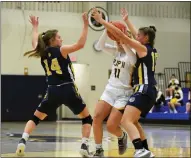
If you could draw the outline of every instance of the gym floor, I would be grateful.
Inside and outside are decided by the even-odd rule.
[[[81,143],[81,121],[59,121],[57,122],[41,122],[37,128],[34,132],[30,137],[27,143],[25,157],[80,157],[79,151]],[[145,130],[150,148],[153,153],[158,157],[190,157],[190,126],[160,125],[143,125]],[[16,157],[15,153],[18,141],[20,140],[25,124],[25,122],[3,122],[1,125],[1,157]],[[125,154],[121,156],[118,155],[117,138],[108,133],[104,124],[104,131],[103,146],[105,151],[104,155],[113,157],[133,157],[134,150],[131,142],[128,139],[128,148]],[[93,136],[93,130],[91,136],[90,147],[90,151],[95,151]]]

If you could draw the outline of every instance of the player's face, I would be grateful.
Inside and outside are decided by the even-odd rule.
[[[171,79],[175,79],[175,76],[171,76]]]
[[[144,32],[139,31],[137,35],[136,40],[140,42],[142,44],[146,44],[148,41],[148,36],[143,33]]]
[[[62,45],[63,40],[62,39],[60,35],[58,34],[60,33],[57,33],[53,41],[53,44],[56,46],[61,47]]]

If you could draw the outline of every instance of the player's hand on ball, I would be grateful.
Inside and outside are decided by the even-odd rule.
[[[102,13],[98,11],[98,9],[97,8],[93,8],[92,11],[92,16],[96,21],[100,23],[100,22],[102,19]]]
[[[121,15],[124,21],[128,20],[128,13],[126,9],[124,8],[122,8],[121,11]]]
[[[29,18],[30,18],[29,22],[31,23],[33,27],[38,27],[39,23],[38,19],[40,18],[32,15],[30,15]]]
[[[82,15],[83,21],[84,21],[84,25],[88,26],[89,22],[88,21],[88,17],[86,12],[85,11]]]

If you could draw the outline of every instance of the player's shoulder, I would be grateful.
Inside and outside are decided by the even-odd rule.
[[[47,47],[46,50],[49,51],[56,52],[60,52],[60,47]]]
[[[146,47],[148,52],[150,53],[154,52],[152,53],[157,53],[157,49],[149,44],[145,44],[145,48]]]
[[[61,54],[60,47],[47,47],[46,50],[49,55],[50,57],[50,55],[56,57],[60,57]]]
[[[120,52],[116,51],[117,52],[113,53],[114,58],[118,58],[119,57],[120,59]]]

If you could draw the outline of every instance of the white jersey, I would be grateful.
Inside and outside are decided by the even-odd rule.
[[[116,47],[105,43],[107,35],[105,31],[97,43],[97,48],[107,52],[111,54],[115,57],[113,62],[112,71],[110,77],[108,81],[111,86],[118,88],[132,88],[131,84],[132,80],[132,75],[135,63],[136,63],[136,54],[126,45],[122,45],[125,52],[117,52],[117,48]]]
[[[134,52],[126,46],[122,46],[125,47],[126,47],[125,53],[122,53],[118,52],[115,57],[114,62],[113,60],[112,71],[109,80],[109,84],[115,87],[124,87],[128,88],[132,87],[131,85],[132,79],[132,75],[135,63],[136,63],[136,55],[130,55],[134,53]]]

